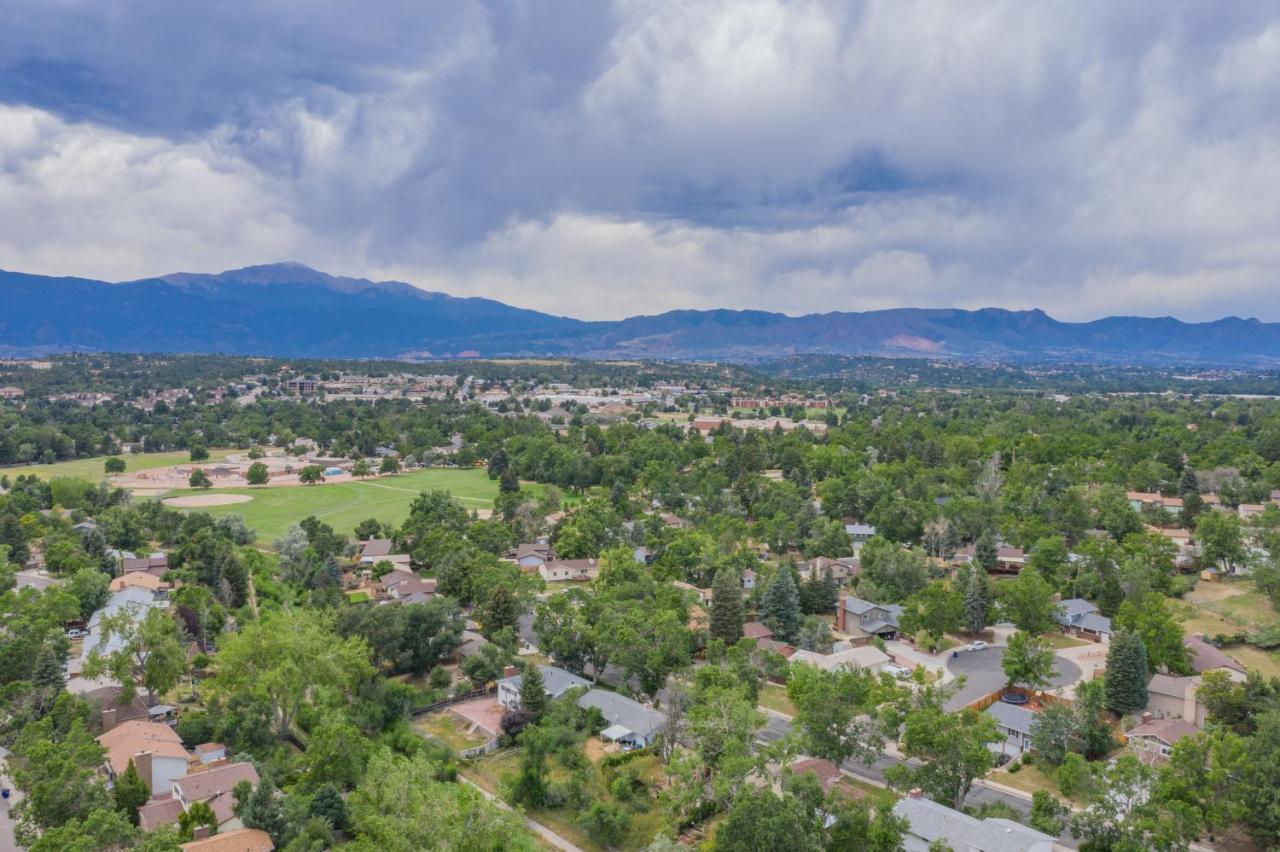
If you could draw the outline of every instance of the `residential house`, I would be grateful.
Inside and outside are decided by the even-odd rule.
[[[863,645],[827,654],[820,654],[802,649],[796,651],[788,658],[791,664],[803,663],[815,666],[826,671],[832,671],[843,668],[852,669],[864,669],[876,675],[892,661],[888,654],[871,645]]]
[[[1183,719],[1153,719],[1150,713],[1144,713],[1142,722],[1125,733],[1128,746],[1134,753],[1151,763],[1163,762],[1169,758],[1173,746],[1183,738],[1197,734],[1200,729],[1195,725]]]
[[[71,674],[78,674],[92,654],[108,655],[123,647],[123,640],[116,631],[107,637],[101,624],[105,618],[124,612],[136,623],[140,623],[151,609],[168,607],[167,601],[157,597],[157,593],[147,589],[132,586],[113,593],[105,606],[91,617],[79,660],[70,664]]]
[[[789,766],[793,775],[798,776],[806,774],[811,774],[815,776],[822,788],[824,794],[828,793],[843,779],[843,775],[839,768],[830,760],[819,758],[807,758],[796,761]]]
[[[1004,573],[1018,573],[1025,567],[1027,560],[1026,554],[1022,549],[1005,545],[997,545],[996,563],[994,571]],[[960,565],[966,565],[976,560],[976,544],[971,544],[957,550],[953,558],[953,563]]]
[[[154,574],[144,571],[133,571],[114,578],[110,581],[108,589],[112,592],[117,592],[130,587],[138,587],[154,593],[168,590],[172,586]]]
[[[432,578],[424,578],[415,571],[398,568],[386,573],[375,581],[375,592],[382,602],[412,603],[428,601],[435,594],[436,580]]]
[[[594,580],[598,574],[599,568],[597,560],[592,558],[586,559],[558,559],[546,562],[539,567],[538,571],[543,580],[547,582],[573,582],[580,581],[584,582]]]
[[[188,811],[196,802],[203,802],[209,806],[216,818],[218,832],[229,832],[245,827],[233,811],[234,801],[232,792],[236,785],[245,780],[256,787],[260,779],[252,763],[240,762],[204,768],[173,780],[168,792],[155,796],[139,809],[139,826],[148,831],[163,825],[176,823],[181,813]]]
[[[526,572],[538,571],[543,565],[555,558],[554,552],[550,544],[543,539],[536,542],[519,544],[514,551],[508,554],[508,558],[513,560]]]
[[[1158,493],[1130,491],[1126,493],[1126,498],[1133,509],[1140,512],[1143,508],[1159,510],[1168,513],[1176,513],[1181,511],[1183,507],[1183,502],[1181,498],[1173,497],[1166,497]]]
[[[1102,642],[1109,642],[1112,632],[1110,619],[1100,614],[1096,605],[1083,599],[1073,598],[1060,601],[1055,615],[1055,619],[1064,632],[1086,637]]]
[[[756,640],[767,639],[771,639],[773,635],[773,631],[766,625],[761,622],[754,621],[744,622],[743,629],[743,634],[745,638]]]
[[[699,588],[691,584],[681,581],[672,581],[673,586],[686,592],[690,592],[697,596],[699,603],[706,604],[710,604],[712,597],[712,589],[707,589]]]
[[[894,815],[907,821],[908,827],[902,838],[902,848],[908,852],[931,852],[936,849],[946,848],[956,852],[1053,852],[1069,848],[1062,845],[1053,837],[1004,818],[979,819],[924,798],[917,789],[898,801],[893,808]]]
[[[610,726],[600,733],[603,739],[621,744],[626,748],[643,748],[651,744],[666,722],[665,714],[645,706],[631,699],[607,690],[592,688],[577,699],[577,705],[584,709],[594,707],[599,710]]]
[[[828,572],[835,581],[842,584],[852,577],[856,576],[860,567],[857,557],[845,557],[834,559],[820,556],[806,562],[797,563],[796,568],[797,576],[803,580],[808,580],[814,577],[821,577]]]
[[[1198,633],[1184,639],[1183,643],[1190,653],[1191,665],[1196,674],[1222,669],[1244,676],[1246,672],[1245,667],[1220,649],[1206,641],[1203,633]]]
[[[877,528],[872,525],[850,520],[846,520],[844,527],[846,533],[850,538],[856,552],[868,540],[877,534]]]
[[[174,729],[166,724],[135,719],[115,726],[95,739],[106,751],[105,771],[111,783],[125,772],[131,759],[150,792],[167,791],[174,780],[187,774],[190,757]]]
[[[1004,738],[1003,743],[991,745],[992,749],[1016,756],[1032,748],[1030,735],[1035,713],[1025,707],[996,700],[985,712],[996,722],[998,730]]]
[[[224,744],[212,742],[199,744],[194,748],[193,753],[197,760],[203,765],[209,765],[227,759],[227,748]]]
[[[370,539],[359,543],[359,562],[363,565],[372,565],[384,560],[390,556],[393,544],[390,539]]]
[[[126,553],[122,554],[121,563],[121,574],[128,574],[142,572],[148,573],[159,578],[168,573],[167,555],[162,552],[154,552],[144,557],[139,557]]]
[[[1178,547],[1175,556],[1175,566],[1181,570],[1192,567],[1198,554],[1198,548],[1194,541],[1193,534],[1188,530],[1180,528],[1165,528],[1148,525],[1145,526],[1147,532],[1160,535],[1172,541]]]
[[[757,577],[756,572],[750,569],[747,569],[743,571],[741,578],[741,584],[744,591],[749,591],[755,588]]]
[[[148,707],[137,694],[127,703],[121,701],[122,688],[119,684],[101,681],[88,681],[82,678],[72,678],[67,681],[67,691],[77,694],[89,703],[94,714],[91,718],[91,727],[97,730],[108,731],[120,724],[135,719],[148,720]]]
[[[1205,707],[1198,699],[1197,693],[1200,682],[1199,676],[1180,677],[1157,673],[1153,675],[1148,685],[1148,699],[1147,710],[1154,719],[1182,719],[1198,726],[1203,726],[1205,719]]]
[[[1245,504],[1243,503],[1238,505],[1237,512],[1240,518],[1245,519],[1261,514],[1265,507],[1261,504]]]
[[[590,686],[588,681],[566,670],[554,666],[540,665],[538,669],[542,676],[544,689],[549,698],[554,699],[559,697],[570,689]],[[508,709],[517,709],[520,705],[520,694],[523,678],[514,667],[508,667],[509,675],[498,681],[497,699],[500,705]]]
[[[272,852],[275,848],[270,836],[263,830],[242,828],[197,839],[181,844],[180,848],[186,852]]]
[[[837,608],[837,629],[852,636],[868,638],[876,636],[889,641],[897,637],[898,626],[903,610],[901,606],[893,604],[876,604],[851,595],[842,599]]]

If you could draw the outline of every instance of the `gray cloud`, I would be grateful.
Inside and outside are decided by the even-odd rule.
[[[32,271],[123,277],[294,258],[337,272],[391,276],[458,294],[482,294],[561,313],[601,318],[680,307],[759,307],[792,313],[905,305],[1042,307],[1069,320],[1125,312],[1204,318],[1232,312],[1279,320],[1280,132],[1280,12],[1268,4],[990,2],[985,4],[628,0],[536,6],[525,2],[281,3],[183,8],[156,2],[0,2],[0,217],[0,265]]]

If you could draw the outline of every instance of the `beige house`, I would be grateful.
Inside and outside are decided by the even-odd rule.
[[[1200,731],[1198,727],[1183,719],[1152,719],[1149,713],[1144,715],[1143,722],[1125,734],[1129,748],[1136,754],[1151,763],[1162,762],[1169,758],[1173,746],[1180,740],[1188,736],[1192,736]]]

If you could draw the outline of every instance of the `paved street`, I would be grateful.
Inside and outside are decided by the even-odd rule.
[[[15,852],[21,848],[17,845],[14,835],[14,822],[9,814],[16,801],[16,793],[11,792],[11,798],[5,801],[0,801],[0,852]],[[12,782],[8,775],[6,760],[9,751],[0,746],[0,788],[12,788]]]
[[[958,648],[947,661],[947,669],[952,676],[964,675],[966,679],[964,686],[951,697],[946,704],[946,710],[951,711],[960,709],[971,702],[1002,687],[1007,681],[1001,666],[1005,646],[993,646],[981,651],[968,651]],[[1060,656],[1054,660],[1058,674],[1051,680],[1051,689],[1077,682],[1082,674],[1080,666]]]

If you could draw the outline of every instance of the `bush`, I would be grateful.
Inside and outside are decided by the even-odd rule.
[[[582,825],[592,839],[603,846],[614,846],[619,845],[630,825],[630,816],[622,809],[614,804],[597,801],[592,803],[582,818]]]
[[[1021,759],[1015,759],[1008,765],[1007,770],[1010,774],[1016,774],[1021,770],[1022,766]]]
[[[1055,776],[1060,790],[1064,796],[1071,797],[1083,790],[1087,783],[1091,774],[1091,770],[1089,765],[1082,755],[1073,752],[1068,754],[1056,771]]]

